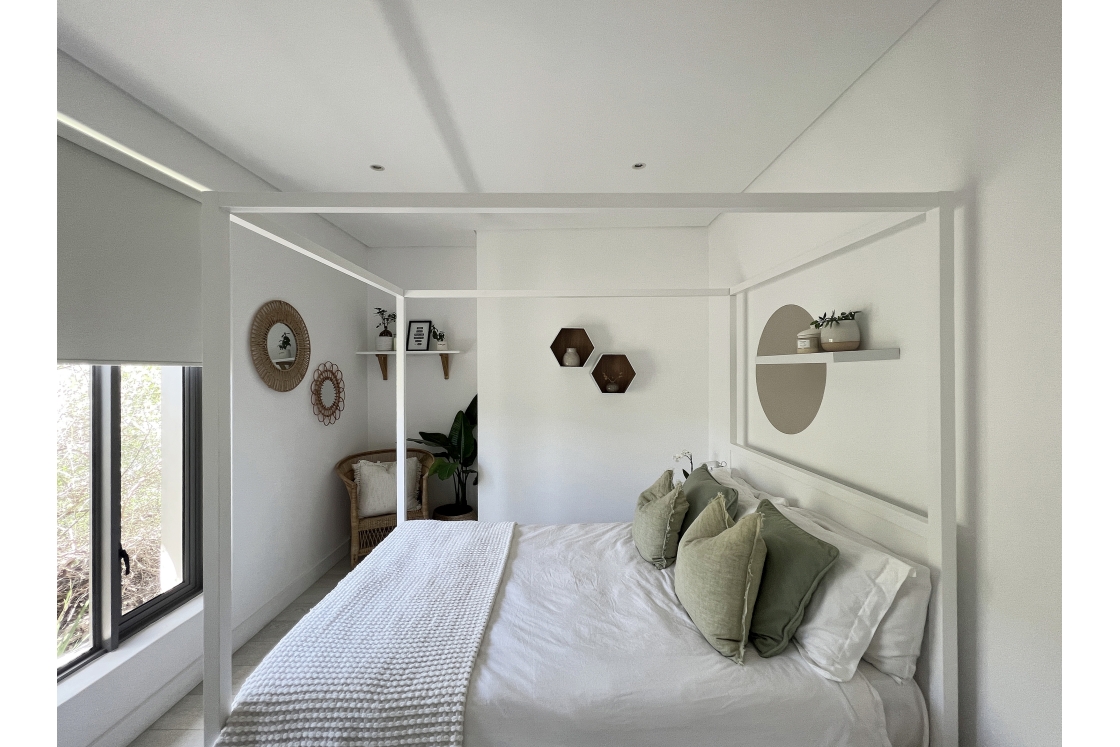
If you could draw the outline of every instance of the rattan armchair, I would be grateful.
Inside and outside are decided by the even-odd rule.
[[[345,485],[350,498],[351,536],[351,567],[353,567],[391,532],[397,525],[396,513],[366,517],[359,517],[359,502],[357,485],[354,481],[354,465],[360,461],[383,462],[396,460],[396,449],[382,449],[350,455],[337,463],[335,469]],[[419,461],[420,509],[408,512],[407,519],[427,519],[431,517],[427,485],[428,473],[434,461],[433,455],[425,449],[408,448],[407,457],[417,457]]]

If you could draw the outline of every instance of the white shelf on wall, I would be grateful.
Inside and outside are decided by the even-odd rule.
[[[463,352],[456,350],[429,350],[425,351],[406,351],[406,355],[424,355],[447,354],[455,354]],[[368,355],[389,356],[398,354],[394,349],[389,351],[358,351],[357,355]]]
[[[900,348],[885,348],[863,350],[763,356],[756,356],[755,360],[756,364],[783,365],[809,363],[845,363],[869,361],[896,360],[900,358]]]
[[[449,379],[450,369],[450,356],[462,352],[455,350],[428,350],[424,351],[405,351],[407,355],[440,355],[445,380]],[[383,380],[388,380],[388,361],[396,356],[398,351],[391,350],[389,351],[357,351],[357,355],[376,356],[383,376]]]

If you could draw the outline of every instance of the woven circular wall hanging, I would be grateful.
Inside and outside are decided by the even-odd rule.
[[[345,388],[341,370],[331,362],[327,361],[319,365],[314,372],[311,387],[311,399],[314,411],[319,420],[325,425],[330,425],[338,420],[345,405]]]
[[[272,300],[261,306],[254,316],[250,331],[250,350],[254,366],[262,381],[273,390],[284,392],[290,391],[300,384],[308,369],[310,360],[310,343],[307,328],[299,312],[292,306],[284,301]]]

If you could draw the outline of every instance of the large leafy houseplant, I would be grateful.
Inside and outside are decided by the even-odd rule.
[[[467,501],[467,485],[469,477],[474,476],[473,484],[477,486],[479,473],[473,467],[477,458],[477,443],[474,432],[477,425],[477,394],[465,410],[460,410],[456,415],[448,434],[425,432],[419,432],[421,438],[408,440],[443,450],[434,454],[435,459],[429,473],[443,480],[454,479],[455,501],[452,507],[441,507],[440,513],[451,516],[457,516],[471,512],[471,508]]]

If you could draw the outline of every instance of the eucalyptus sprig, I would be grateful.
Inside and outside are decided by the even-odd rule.
[[[433,339],[439,342],[443,342],[445,339],[446,333],[440,330],[433,325],[431,334]]]
[[[823,314],[817,319],[811,323],[811,326],[818,329],[826,327],[830,327],[842,321],[854,321],[857,315],[861,311],[846,311],[837,316],[834,309],[832,312]]]

